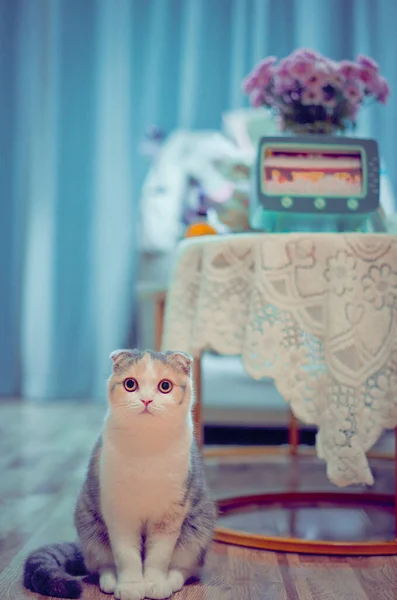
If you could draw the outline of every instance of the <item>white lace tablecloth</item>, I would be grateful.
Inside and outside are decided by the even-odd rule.
[[[210,236],[181,243],[167,301],[163,347],[190,352],[197,357],[208,348],[225,355],[241,355],[247,373],[254,378],[273,378],[278,390],[301,421],[318,426],[317,454],[326,461],[328,478],[338,486],[359,483],[373,484],[373,479],[365,454],[378,439],[383,430],[397,426],[397,236],[365,234],[246,234],[225,236]]]

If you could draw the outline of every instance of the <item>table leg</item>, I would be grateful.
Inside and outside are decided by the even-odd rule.
[[[290,452],[291,455],[295,455],[298,453],[299,439],[299,425],[297,420],[291,409],[290,409],[289,427],[288,432],[288,440]]]
[[[397,426],[395,429],[395,454],[394,458],[395,472],[395,483],[394,498],[395,520],[395,539],[397,542]]]
[[[193,373],[195,392],[195,404],[193,414],[194,429],[195,429],[197,444],[201,450],[203,443],[203,430],[201,418],[201,411],[202,393],[201,382],[202,384],[201,376],[202,378],[201,369],[201,357],[194,359],[193,368]]]
[[[155,326],[154,337],[155,351],[161,351],[164,320],[165,304],[165,296],[161,293],[157,293],[155,296]]]
[[[193,416],[194,428],[198,445],[201,449],[203,442],[201,415],[201,359],[200,357],[194,360],[193,369],[193,374],[195,393],[195,406],[193,412]],[[165,293],[159,293],[155,295],[155,338],[154,342],[156,351],[161,351],[165,309]]]

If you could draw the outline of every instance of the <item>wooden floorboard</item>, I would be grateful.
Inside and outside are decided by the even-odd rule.
[[[24,559],[29,551],[44,543],[73,539],[74,533],[72,516],[77,492],[83,478],[89,453],[103,419],[104,407],[83,403],[31,404],[7,402],[0,404],[0,600],[22,600],[43,598],[22,589],[21,572]],[[175,596],[175,600],[394,600],[397,596],[397,559],[393,557],[377,557],[357,558],[302,556],[251,550],[213,543],[201,582],[187,587]],[[209,460],[207,467],[208,479],[215,495],[219,496],[288,488],[296,483],[297,473],[302,488],[320,487],[330,489],[322,462],[309,458],[295,463],[294,468],[278,457],[237,460]],[[391,526],[390,514],[378,515],[364,511],[358,513],[357,523],[362,525],[362,535],[372,535],[374,539],[384,535]],[[373,465],[376,472],[378,491],[391,491],[393,484],[391,467],[375,461]],[[87,584],[84,588],[84,600],[98,600],[110,597],[100,593],[96,586]],[[277,511],[262,519],[261,526],[280,528],[281,517]],[[327,529],[321,522],[318,526],[323,531]]]

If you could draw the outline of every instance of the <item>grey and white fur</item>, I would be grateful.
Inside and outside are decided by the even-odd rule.
[[[191,415],[193,396],[190,356],[180,352],[155,353],[151,351],[121,350],[112,353],[113,371],[108,383],[109,408],[102,431],[93,450],[85,480],[78,498],[75,514],[78,542],[49,545],[35,551],[27,558],[24,571],[24,585],[33,592],[61,598],[78,598],[82,592],[81,576],[91,573],[98,574],[100,589],[120,600],[165,599],[182,588],[187,579],[198,576],[212,538],[216,517],[216,510],[207,490],[201,458],[195,442]]]

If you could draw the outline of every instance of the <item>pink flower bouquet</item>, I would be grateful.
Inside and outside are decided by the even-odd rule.
[[[359,109],[371,100],[386,103],[390,92],[389,86],[385,78],[380,75],[378,65],[370,57],[358,56],[356,62],[346,60],[335,62],[314,51],[306,49],[299,49],[277,63],[277,57],[267,57],[259,63],[243,82],[243,90],[249,95],[251,104],[255,107],[267,106],[276,112],[281,130],[291,130],[298,133],[331,133],[338,130],[343,132],[350,127],[354,128]]]

